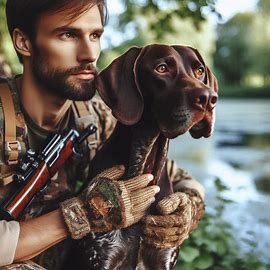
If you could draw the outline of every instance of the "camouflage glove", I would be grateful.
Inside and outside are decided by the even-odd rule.
[[[75,197],[65,201],[60,204],[64,219],[73,239],[80,239],[91,232],[108,232],[116,229],[128,227],[132,224],[137,223],[145,214],[146,210],[154,200],[154,195],[159,191],[159,187],[155,186],[146,187],[153,177],[150,174],[146,175],[138,176],[126,181],[117,181],[124,173],[124,166],[116,166],[107,170],[106,170],[95,177],[79,197]]]
[[[150,246],[158,248],[167,248],[176,247],[182,244],[182,243],[197,226],[204,213],[204,203],[197,191],[191,189],[187,189],[182,192],[177,192],[165,198],[158,203],[157,208],[161,215],[149,215],[144,218],[143,239],[144,243]]]

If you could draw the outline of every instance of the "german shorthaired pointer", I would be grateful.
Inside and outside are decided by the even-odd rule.
[[[193,138],[208,137],[212,134],[214,119],[214,109],[218,100],[217,91],[217,82],[213,74],[205,64],[202,57],[197,50],[186,46],[171,46],[159,44],[153,44],[142,48],[134,47],[115,60],[99,74],[96,83],[97,89],[105,102],[112,110],[113,115],[119,120],[112,135],[91,164],[91,175],[95,175],[104,169],[111,167],[116,164],[124,164],[127,169],[125,177],[129,178],[141,173],[151,173],[155,176],[153,182],[160,186],[161,190],[157,197],[155,202],[172,193],[172,186],[164,166],[166,160],[169,140],[189,131]],[[137,224],[125,229],[119,230],[104,234],[92,234],[77,242],[76,251],[78,255],[79,269],[119,269],[123,270],[140,269],[162,270],[171,269],[176,262],[179,248],[157,249],[141,245],[141,225]],[[155,204],[150,208],[150,213],[155,213]]]

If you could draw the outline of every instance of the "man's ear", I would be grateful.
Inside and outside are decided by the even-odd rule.
[[[16,50],[20,55],[25,56],[31,56],[32,51],[32,47],[31,42],[29,39],[20,29],[16,28],[15,28],[13,32],[13,40],[14,46]]]

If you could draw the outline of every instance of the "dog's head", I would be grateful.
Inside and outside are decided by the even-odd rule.
[[[217,93],[218,87],[216,79],[210,70],[205,64],[202,57],[197,50],[190,47],[182,46],[171,46],[159,44],[152,44],[142,48],[134,47],[116,59],[106,68],[99,74],[96,80],[96,87],[104,101],[112,110],[114,116],[121,122],[127,125],[132,125],[140,120],[144,111],[150,112],[153,116],[163,134],[170,139],[189,131],[194,138],[206,137],[210,136],[213,130],[214,118],[214,109],[218,98]]]

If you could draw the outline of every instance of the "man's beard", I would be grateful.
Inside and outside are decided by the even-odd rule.
[[[50,93],[62,98],[77,101],[82,101],[89,100],[94,96],[95,92],[94,80],[75,80],[72,82],[68,80],[71,75],[79,72],[83,70],[93,70],[96,76],[96,70],[93,64],[89,63],[85,63],[73,68],[67,69],[63,69],[51,68],[43,57],[36,50],[33,58],[32,65],[32,71],[34,75],[36,80]]]

